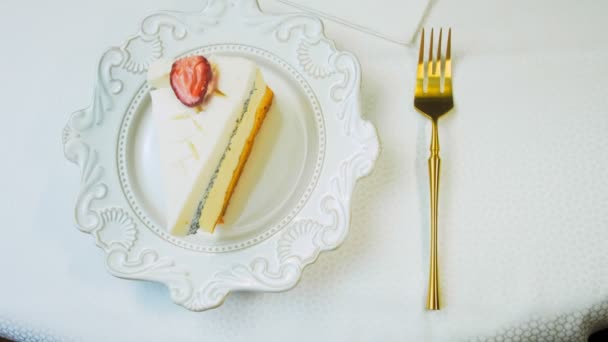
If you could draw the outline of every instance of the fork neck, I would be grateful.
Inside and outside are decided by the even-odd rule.
[[[436,119],[432,120],[432,132],[430,150],[433,154],[438,154],[440,148],[439,141],[438,126],[438,122]]]

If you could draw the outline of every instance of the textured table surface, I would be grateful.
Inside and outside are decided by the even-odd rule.
[[[454,28],[454,83],[457,109],[440,122],[443,164],[440,215],[441,284],[445,309],[434,313],[424,311],[428,250],[427,170],[429,122],[411,109],[417,46],[401,46],[327,21],[326,30],[339,48],[355,52],[363,67],[363,103],[367,117],[376,125],[384,148],[373,174],[361,182],[354,196],[351,233],[341,249],[325,255],[307,271],[296,289],[282,294],[233,294],[220,309],[194,314],[172,304],[164,287],[151,283],[125,281],[113,277],[105,271],[101,253],[86,235],[75,230],[71,217],[78,181],[77,169],[62,158],[60,132],[70,113],[89,102],[97,60],[107,46],[118,44],[137,29],[140,18],[157,9],[199,10],[203,1],[192,0],[106,1],[102,2],[9,0],[0,3],[0,65],[4,66],[0,94],[2,104],[0,194],[1,222],[0,239],[0,335],[22,341],[131,341],[135,340],[218,341],[373,341],[523,340],[582,341],[591,331],[608,326],[608,166],[607,65],[608,52],[603,24],[608,5],[601,1],[497,0],[434,1],[424,23],[426,27],[450,26]],[[285,5],[265,0],[261,8],[276,11],[294,11]]]

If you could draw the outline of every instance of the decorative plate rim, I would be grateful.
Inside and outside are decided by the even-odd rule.
[[[307,14],[266,14],[260,11],[255,0],[208,0],[203,10],[195,13],[164,11],[150,15],[143,20],[139,33],[128,38],[123,45],[108,49],[100,59],[92,105],[72,114],[62,133],[65,157],[79,166],[81,181],[74,212],[76,225],[80,230],[93,236],[97,246],[104,251],[107,268],[111,274],[122,278],[155,281],[166,285],[174,302],[190,310],[201,311],[220,306],[229,293],[236,291],[257,291],[278,292],[290,289],[297,284],[305,267],[315,262],[321,252],[337,248],[348,234],[352,193],[357,180],[370,173],[378,156],[380,147],[376,131],[372,124],[362,118],[360,99],[361,69],[356,57],[350,53],[337,50],[333,42],[326,37],[320,19]],[[107,133],[120,134],[121,123],[145,76],[145,71],[154,60],[167,55],[175,56],[187,50],[201,48],[199,37],[205,37],[209,44],[218,43],[253,45],[276,54],[292,65],[310,85],[319,102],[324,120],[329,123],[326,129],[326,160],[317,182],[325,185],[314,189],[316,202],[305,203],[306,213],[300,212],[279,232],[251,247],[222,254],[225,261],[210,264],[203,254],[193,255],[181,247],[167,243],[149,230],[132,209],[122,190],[114,191],[121,186],[117,159],[119,138],[114,139],[116,146],[108,147]],[[327,94],[319,97],[319,89],[330,89]]]

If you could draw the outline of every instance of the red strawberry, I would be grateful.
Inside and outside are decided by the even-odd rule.
[[[201,104],[206,96],[209,84],[213,76],[211,67],[207,59],[202,56],[192,56],[179,59],[173,63],[170,75],[170,81],[172,89],[179,100],[185,105],[189,107],[195,107]]]

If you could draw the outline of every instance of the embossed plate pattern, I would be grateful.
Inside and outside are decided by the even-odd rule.
[[[356,58],[349,53],[340,51],[324,36],[321,22],[316,18],[302,14],[274,15],[262,13],[254,0],[211,0],[200,13],[162,12],[144,18],[140,31],[120,46],[109,49],[101,58],[92,105],[73,114],[62,134],[65,156],[80,167],[81,181],[74,213],[77,226],[81,231],[91,234],[104,253],[109,271],[120,278],[147,280],[164,283],[169,289],[172,300],[190,310],[199,311],[219,306],[231,291],[285,291],[296,285],[305,267],[316,260],[320,252],[337,248],[348,232],[352,191],[357,180],[371,171],[380,149],[374,127],[362,119],[359,101],[361,70]],[[199,234],[181,239],[165,233],[154,129],[150,117],[149,89],[145,80],[147,68],[155,59],[176,57],[193,53],[245,56],[256,61],[261,67],[269,85],[275,90],[276,98],[226,217],[226,226],[213,235]]]

